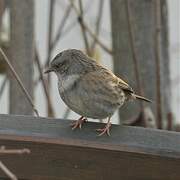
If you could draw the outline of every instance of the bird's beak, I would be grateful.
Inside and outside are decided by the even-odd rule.
[[[53,72],[55,70],[51,67],[47,68],[44,72],[45,74],[48,73]]]

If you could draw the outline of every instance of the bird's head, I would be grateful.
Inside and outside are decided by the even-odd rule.
[[[44,73],[56,72],[54,73],[62,75],[66,73],[76,74],[81,73],[82,69],[83,70],[85,63],[86,62],[88,61],[88,56],[83,53],[82,51],[75,49],[67,49],[69,50],[65,50],[56,55],[52,61],[51,61],[50,65],[46,70]]]

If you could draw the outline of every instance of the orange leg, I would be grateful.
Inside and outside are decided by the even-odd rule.
[[[82,124],[88,120],[84,117],[82,115],[79,119],[71,124],[72,128],[72,130],[73,130],[79,127],[80,130],[82,128]]]
[[[101,133],[97,136],[101,136],[106,133],[109,137],[110,135],[110,129],[111,125],[110,118],[109,116],[108,121],[105,127],[101,129],[102,128],[99,129],[97,129],[95,130]]]

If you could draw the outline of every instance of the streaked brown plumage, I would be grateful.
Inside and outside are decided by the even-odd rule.
[[[81,124],[86,118],[103,119],[108,117],[108,122],[105,128],[98,130],[101,132],[100,135],[106,133],[110,136],[109,129],[111,125],[110,120],[111,116],[113,115],[116,109],[121,107],[125,102],[131,99],[140,99],[149,102],[151,101],[141,96],[136,95],[131,87],[124,81],[113,74],[112,72],[100,65],[82,52],[82,51],[74,49],[70,49],[61,52],[55,57],[51,63],[50,68],[46,72],[54,71],[58,78],[58,87],[60,95],[63,100],[67,105],[71,109],[82,116],[78,121],[74,124],[73,129],[77,127],[81,127]]]

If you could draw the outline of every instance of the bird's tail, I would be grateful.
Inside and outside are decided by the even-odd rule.
[[[133,95],[135,99],[137,99],[142,100],[148,102],[152,102],[152,101],[142,96],[141,96],[134,94]]]

